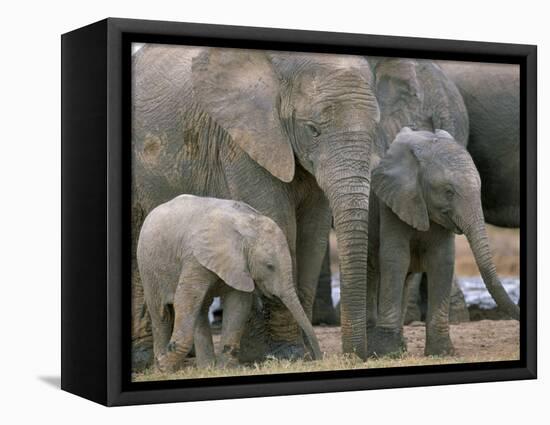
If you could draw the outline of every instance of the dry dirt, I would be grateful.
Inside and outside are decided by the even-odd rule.
[[[315,327],[324,356],[322,361],[289,361],[271,360],[249,366],[223,370],[214,367],[208,368],[196,368],[192,359],[188,361],[187,366],[174,373],[168,374],[160,373],[152,368],[132,376],[135,381],[148,381],[201,378],[284,373],[299,373],[317,371],[396,367],[442,364],[487,362],[519,359],[519,322],[511,320],[500,320],[496,321],[485,320],[451,325],[451,337],[456,350],[456,355],[451,357],[427,357],[423,355],[425,332],[423,323],[417,322],[405,327],[405,333],[408,343],[408,352],[399,358],[389,358],[373,359],[363,362],[356,357],[345,356],[341,354],[341,336],[339,327]],[[215,344],[219,344],[219,335],[215,335]]]
[[[480,361],[497,357],[502,359],[513,360],[519,359],[519,322],[512,320],[482,320],[451,325],[451,338],[456,351],[456,358],[478,357]],[[423,356],[425,337],[425,327],[423,322],[415,322],[405,327],[404,331],[408,350],[407,357]],[[316,333],[319,339],[321,350],[329,354],[337,354],[341,352],[341,335],[339,327],[316,327]]]

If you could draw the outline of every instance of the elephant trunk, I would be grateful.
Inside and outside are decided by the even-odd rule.
[[[293,291],[281,296],[281,300],[291,313],[298,324],[304,332],[307,338],[308,343],[313,353],[314,360],[321,360],[322,355],[317,338],[312,325],[307,316],[301,304],[295,291]]]
[[[358,132],[346,136],[346,140],[333,144],[339,146],[331,154],[330,162],[334,165],[325,170],[323,175],[317,176],[317,180],[327,196],[332,210],[338,246],[341,287],[341,301],[340,305],[343,353],[356,353],[361,359],[366,359],[366,292],[368,225],[368,211],[370,184],[370,156],[371,138],[367,132]]]
[[[495,266],[492,259],[486,227],[482,214],[476,214],[475,219],[471,221],[472,225],[465,225],[462,229],[467,238],[470,245],[483,280],[489,292],[496,303],[503,311],[515,319],[519,320],[519,308],[510,298],[506,292],[497,274]],[[481,205],[479,209],[481,212]]]

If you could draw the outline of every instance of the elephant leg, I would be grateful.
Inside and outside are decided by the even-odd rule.
[[[450,323],[455,323],[466,322],[470,321],[470,317],[469,312],[464,295],[460,287],[455,273],[451,289],[450,309],[449,318]]]
[[[270,351],[270,341],[267,324],[268,320],[267,315],[269,314],[262,298],[258,295],[253,296],[252,308],[247,321],[243,335],[241,339],[239,361],[241,363],[252,363],[263,360]]]
[[[215,355],[211,329],[208,317],[208,313],[212,298],[207,296],[206,299],[198,316],[194,332],[194,342],[197,365],[202,368],[208,367],[215,364]]]
[[[392,212],[386,209],[386,214],[381,214],[380,249],[380,279],[379,292],[378,315],[368,352],[370,356],[398,355],[406,350],[402,329],[402,302],[403,290],[410,263],[410,241],[407,234],[402,234],[407,229],[401,228],[403,224]]]
[[[380,247],[379,240],[379,233],[380,229],[378,200],[375,195],[370,198],[369,221],[368,256],[367,263],[367,347],[369,344],[374,334],[374,330],[376,326],[378,311],[380,276],[379,251]]]
[[[427,268],[428,304],[426,322],[426,336],[425,355],[450,355],[454,354],[454,349],[450,338],[449,329],[449,308],[452,282],[454,271],[454,238],[451,237],[453,243],[438,244],[427,251],[426,270]]]
[[[369,346],[374,335],[378,314],[378,302],[380,278],[379,266],[370,261],[370,254],[367,270],[367,347]]]
[[[132,289],[132,367],[134,372],[140,371],[154,364],[154,356],[152,330],[152,325],[149,312],[145,303],[143,288],[140,275],[138,270],[135,250],[133,248],[131,281]],[[144,212],[140,205],[133,203],[131,219],[132,225],[132,246],[136,248],[138,235],[145,216]]]
[[[305,349],[300,329],[289,310],[283,304],[277,300],[271,300],[264,297],[262,300],[266,311],[265,312],[268,350],[267,355],[281,359],[287,359],[302,358],[305,353]],[[275,221],[285,233],[293,262],[293,275],[297,276],[296,234],[297,230],[296,221],[294,217],[283,228],[276,219]]]
[[[193,347],[193,338],[196,323],[209,287],[217,281],[219,277],[208,271],[204,271],[198,273],[193,271],[184,271],[181,276],[174,296],[174,325],[172,336],[165,352],[158,359],[159,368],[163,371],[174,371],[187,355]]]
[[[249,316],[253,300],[253,294],[240,291],[231,290],[226,293],[224,297],[224,314],[222,324],[221,349],[218,364],[222,368],[238,366],[238,360],[241,340],[247,320]]]
[[[156,361],[165,353],[172,334],[173,326],[174,322],[173,309],[172,305],[167,304],[160,308],[153,309],[150,313],[152,328],[154,357]]]
[[[256,301],[249,318],[242,340],[239,358],[243,362],[262,361],[267,355],[279,358],[291,358],[304,354],[304,348],[299,327],[288,310],[280,302],[271,300],[262,296]],[[288,189],[274,184],[270,181],[260,179],[252,183],[242,184],[242,180],[235,180],[231,185],[231,198],[241,200],[247,203],[264,215],[272,219],[281,228],[287,239],[289,249],[293,263],[293,272],[296,277],[296,221],[294,204],[289,197]],[[249,172],[242,176],[243,181],[249,178]],[[258,190],[261,186],[263,195],[258,197]],[[224,315],[226,307],[224,303]]]
[[[328,240],[331,222],[331,214],[328,202],[321,193],[318,193],[315,200],[307,202],[299,208],[300,212],[297,218],[297,230],[296,253],[297,274],[298,294],[303,307],[310,321],[312,320],[313,308],[323,260],[328,257]],[[330,290],[330,263],[328,263],[328,270],[329,292]]]
[[[339,325],[339,319],[336,315],[335,309],[333,305],[332,292],[330,262],[330,248],[327,243],[327,247],[320,274],[314,303],[313,307],[312,324],[317,325],[321,324],[330,325]]]
[[[331,220],[331,215],[328,203],[323,196],[319,194],[320,199],[314,203],[303,206],[299,210],[303,212],[298,216],[297,227],[297,254],[296,258],[297,266],[297,272],[298,294],[303,307],[310,321],[312,320],[313,310],[313,306],[321,268],[327,249]],[[303,353],[297,353],[301,358]]]
[[[420,287],[423,275],[423,273],[410,273],[406,279],[402,307],[402,313],[403,325],[408,324],[414,321],[419,321],[422,319],[422,315],[420,307],[421,298],[420,293]]]

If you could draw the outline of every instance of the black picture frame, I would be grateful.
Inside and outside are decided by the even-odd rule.
[[[537,375],[536,267],[537,257],[536,190],[537,46],[524,45],[321,32],[109,18],[62,35],[62,389],[105,405],[121,405],[266,396],[527,379],[534,379]],[[149,42],[281,50],[511,63],[520,64],[521,110],[521,280],[520,361],[404,367],[397,368],[218,378],[155,382],[130,382],[130,253],[129,244],[130,218],[130,71],[132,42]]]

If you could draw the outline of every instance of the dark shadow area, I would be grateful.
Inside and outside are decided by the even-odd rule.
[[[39,376],[38,379],[45,383],[58,389],[60,389],[61,381],[61,377],[59,376]]]

